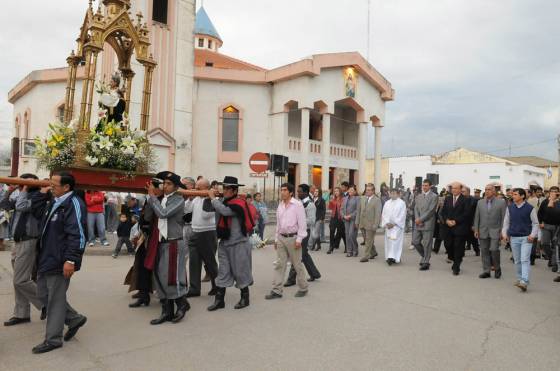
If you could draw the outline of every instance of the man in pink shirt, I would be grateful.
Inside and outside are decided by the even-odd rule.
[[[308,285],[302,260],[302,241],[307,235],[307,227],[305,211],[302,203],[293,197],[294,193],[294,185],[287,183],[282,184],[280,193],[281,201],[277,210],[277,224],[275,242],[275,247],[277,254],[277,259],[275,263],[273,286],[272,291],[264,298],[268,300],[282,298],[282,293],[284,280],[288,258],[296,271],[296,281],[299,289],[295,296],[302,297],[306,295],[308,290]]]

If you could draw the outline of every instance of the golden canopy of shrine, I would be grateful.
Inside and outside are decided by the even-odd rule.
[[[145,131],[148,127],[149,113],[153,70],[157,64],[149,51],[150,42],[149,37],[149,30],[146,23],[142,23],[142,13],[138,13],[135,20],[131,19],[130,8],[130,0],[103,0],[104,9],[100,5],[95,12],[90,1],[77,41],[77,47],[67,59],[69,68],[66,92],[64,121],[68,123],[74,118],[73,110],[77,68],[81,63],[85,63],[85,71],[86,77],[83,81],[79,118],[80,132],[87,133],[90,127],[91,114],[98,55],[103,51],[104,44],[108,43],[114,50],[118,59],[118,68],[123,78],[125,89],[126,113],[129,109],[132,81],[135,74],[131,67],[131,61],[133,53],[137,61],[145,68],[143,87],[140,129]]]

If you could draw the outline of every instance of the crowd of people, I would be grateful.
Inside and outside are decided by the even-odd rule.
[[[281,185],[273,237],[265,238],[265,227],[268,222],[268,207],[259,192],[252,195],[238,193],[243,186],[235,177],[226,176],[222,182],[211,181],[201,176],[196,179],[165,171],[157,174],[146,187],[147,197],[76,190],[73,175],[63,172],[51,176],[49,187],[9,186],[0,197],[0,239],[13,239],[12,257],[15,303],[13,317],[3,324],[9,326],[29,322],[31,304],[41,312],[41,320],[47,319],[45,341],[33,348],[33,353],[43,353],[61,347],[64,341],[69,341],[88,320],[67,303],[66,295],[72,275],[79,270],[86,245],[109,245],[105,233],[115,233],[118,238],[112,257],[117,259],[124,244],[135,260],[125,280],[135,300],[128,306],[135,308],[149,305],[154,291],[161,307],[161,314],[149,323],[155,325],[180,322],[190,308],[189,298],[202,296],[202,281],[211,283],[207,294],[214,299],[207,309],[211,312],[225,308],[225,289],[235,286],[241,295],[234,308],[241,309],[250,305],[250,287],[253,283],[252,264],[253,236],[273,242],[276,253],[271,291],[264,298],[270,300],[282,298],[285,287],[297,285],[296,298],[307,296],[310,283],[322,277],[309,251],[320,251],[325,240],[325,224],[329,225],[328,254],[332,254],[343,244],[346,258],[360,257],[358,235],[362,236],[363,253],[358,261],[364,263],[373,261],[380,255],[375,245],[376,232],[382,227],[384,235],[384,259],[389,266],[401,263],[406,232],[412,231],[412,246],[419,253],[419,270],[428,272],[432,253],[438,254],[443,242],[453,275],[459,275],[465,251],[471,249],[481,256],[481,279],[502,277],[500,245],[511,250],[516,274],[515,286],[526,293],[530,280],[530,270],[537,257],[545,258],[553,272],[559,272],[560,191],[556,186],[544,192],[540,187],[506,189],[504,194],[499,187],[491,183],[471,196],[469,187],[457,182],[450,185],[439,193],[429,179],[424,180],[420,188],[411,190],[389,189],[383,185],[378,194],[374,184],[368,183],[360,195],[356,186],[345,182],[328,192],[307,184],[293,185],[287,182]],[[37,179],[34,174],[23,174],[20,178]],[[63,336],[64,325],[69,327]],[[553,281],[560,282],[560,274]]]

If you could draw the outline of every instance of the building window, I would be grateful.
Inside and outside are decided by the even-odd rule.
[[[198,41],[198,47],[203,48],[204,46],[204,40],[203,38],[199,38]]]
[[[64,115],[65,105],[63,104],[57,107],[57,117],[58,122],[63,123],[64,121]]]
[[[212,43],[213,45],[212,41],[213,40],[208,40],[208,49],[212,49]]]
[[[227,152],[237,152],[239,149],[239,111],[232,106],[228,106],[227,108],[223,110],[222,135],[222,151]]]
[[[153,0],[153,8],[152,17],[153,21],[155,21],[163,24],[167,24],[168,8],[168,0]]]
[[[213,67],[214,65],[214,63],[209,61],[207,61],[206,63],[205,61],[205,66],[208,67]]]
[[[18,116],[15,120],[15,137],[18,138],[20,137],[20,119]]]

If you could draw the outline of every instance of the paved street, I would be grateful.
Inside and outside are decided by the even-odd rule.
[[[233,310],[239,291],[231,288],[226,295],[226,309],[213,313],[205,311],[212,299],[205,296],[190,300],[192,308],[184,321],[176,325],[150,326],[148,322],[160,313],[156,300],[149,308],[131,310],[127,307],[130,297],[122,281],[132,262],[132,257],[85,256],[83,270],[74,276],[69,293],[70,301],[75,308],[88,316],[88,324],[63,348],[44,355],[32,355],[31,348],[43,340],[44,326],[38,319],[38,311],[32,312],[32,323],[1,329],[0,334],[0,370],[350,370],[558,370],[560,363],[560,285],[552,282],[553,274],[547,272],[543,261],[538,261],[532,273],[532,283],[528,293],[523,294],[513,286],[514,276],[508,253],[504,254],[503,279],[477,279],[480,269],[479,258],[468,251],[461,276],[454,277],[442,254],[433,257],[432,269],[427,272],[418,272],[418,255],[405,248],[403,265],[388,267],[381,259],[368,263],[359,263],[357,258],[347,258],[339,251],[333,255],[326,255],[324,250],[312,254],[324,278],[310,285],[309,296],[299,299],[294,298],[295,287],[285,290],[283,300],[265,301],[264,296],[270,289],[274,251],[271,246],[253,253],[255,284],[251,290],[251,306],[240,311]],[[8,252],[0,252],[0,313],[3,321],[11,316],[13,297]],[[379,246],[383,238],[378,234],[377,239]]]

